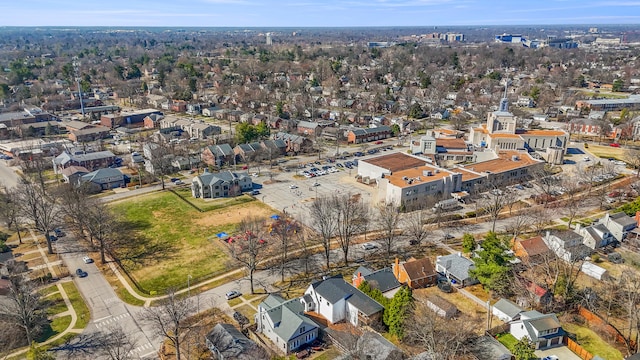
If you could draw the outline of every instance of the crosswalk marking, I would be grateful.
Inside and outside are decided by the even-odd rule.
[[[104,326],[108,325],[112,323],[117,322],[120,320],[131,316],[129,312],[106,318],[106,319],[96,322],[95,323],[96,327],[100,328]]]

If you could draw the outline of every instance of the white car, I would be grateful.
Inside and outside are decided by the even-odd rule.
[[[299,187],[297,185],[293,184],[288,187],[291,189],[296,189]]]
[[[370,250],[377,249],[378,247],[378,245],[374,243],[368,242],[361,245],[364,250]]]
[[[86,257],[82,257],[84,258],[82,259],[85,264],[93,263],[93,259],[88,256],[84,256]]]

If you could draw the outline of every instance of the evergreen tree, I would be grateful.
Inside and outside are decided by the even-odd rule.
[[[411,289],[405,286],[403,286],[394,296],[387,307],[384,313],[383,320],[389,329],[389,333],[400,339],[402,339],[404,335],[404,323],[412,302],[412,298]]]
[[[481,245],[482,249],[476,252],[476,256],[472,257],[476,268],[469,271],[470,275],[474,277],[488,289],[503,294],[507,291],[508,277],[511,276],[510,269],[510,265],[509,261],[514,257],[507,253],[508,248],[504,242],[493,232],[489,232],[485,237]]]

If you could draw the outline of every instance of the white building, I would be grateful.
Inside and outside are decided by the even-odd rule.
[[[510,323],[510,332],[518,341],[526,337],[533,343],[536,349],[542,349],[561,344],[564,336],[564,332],[556,315],[554,314],[543,314],[535,310],[533,311],[523,312],[519,314],[518,318]]]

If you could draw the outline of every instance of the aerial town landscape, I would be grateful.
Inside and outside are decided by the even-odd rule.
[[[280,27],[0,27],[0,359],[343,359],[612,360],[639,359],[640,321],[640,25],[591,25],[532,26]]]

